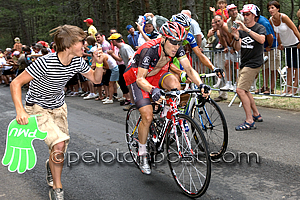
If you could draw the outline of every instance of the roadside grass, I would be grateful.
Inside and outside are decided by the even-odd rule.
[[[253,95],[254,99],[255,97],[255,102],[257,106],[267,107],[272,108],[282,109],[296,111],[300,111],[300,98],[282,97],[273,96],[267,95]],[[229,104],[233,98],[235,94],[236,93],[230,92],[228,92],[228,99],[221,102],[225,102]],[[212,99],[219,96],[218,91],[212,91],[211,96]],[[234,102],[234,104],[238,104],[240,103],[240,99],[238,98],[236,98]]]

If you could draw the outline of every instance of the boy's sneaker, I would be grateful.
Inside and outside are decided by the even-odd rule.
[[[93,93],[91,93],[87,96],[82,98],[85,100],[94,99],[96,98],[96,95]]]
[[[46,168],[46,178],[47,184],[51,187],[53,187],[53,179],[49,164],[49,159],[47,159],[45,164]]]
[[[49,191],[49,196],[50,200],[64,200],[64,192],[62,188],[59,188],[55,189],[51,188]]]
[[[113,100],[111,100],[107,99],[107,100],[102,103],[104,104],[113,104]]]

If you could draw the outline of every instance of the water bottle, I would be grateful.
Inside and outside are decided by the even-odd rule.
[[[161,113],[161,118],[164,118],[167,114],[167,113],[170,108],[169,106],[165,105],[162,112]]]

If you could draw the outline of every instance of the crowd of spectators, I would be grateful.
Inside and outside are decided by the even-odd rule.
[[[126,38],[129,44],[126,44],[121,34],[114,28],[110,29],[110,34],[108,38],[95,27],[93,19],[88,18],[83,21],[88,29],[86,32],[87,36],[84,42],[84,57],[87,63],[95,70],[96,64],[92,58],[92,53],[97,49],[101,48],[105,55],[104,68],[104,76],[101,84],[94,84],[79,74],[73,77],[68,83],[66,87],[66,97],[81,97],[85,100],[93,99],[97,101],[101,101],[105,104],[110,104],[114,103],[114,99],[120,100],[120,105],[127,105],[132,104],[129,91],[123,77],[124,72],[131,58],[141,45],[149,41],[160,37],[159,30],[162,24],[168,20],[168,18],[150,13],[146,13],[140,16],[136,22],[126,26],[128,33]],[[192,14],[189,10],[183,10],[180,12],[190,18],[190,26],[186,28],[194,37],[196,42],[187,42],[185,48],[187,55],[194,66],[201,73],[206,72],[204,65],[212,70],[216,67],[224,69],[226,73],[226,84],[221,87],[219,97],[215,98],[216,101],[227,100],[227,91],[235,89],[233,85],[237,78],[237,70],[240,64],[239,61],[240,52],[236,51],[233,47],[232,27],[236,26],[238,22],[244,22],[244,16],[238,12],[237,6],[233,4],[227,5],[227,1],[223,0],[218,0],[217,4],[218,8],[210,7],[210,10],[213,14],[212,27],[208,32],[206,40],[197,21],[191,18]],[[259,7],[256,18],[256,22],[265,26],[267,33],[264,45],[264,53],[266,60],[265,66],[262,71],[263,75],[263,86],[255,91],[257,93],[274,94],[275,83],[278,75],[277,70],[280,64],[280,50],[285,50],[287,70],[287,85],[282,95],[290,96],[295,94],[299,91],[298,86],[298,68],[299,64],[297,50],[300,46],[299,42],[300,38],[299,30],[297,28],[287,15],[279,12],[280,8],[280,4],[275,1],[270,1],[267,7],[272,16],[269,21],[264,17],[260,15]],[[55,44],[42,41],[35,43],[30,46],[22,45],[20,38],[16,37],[12,48],[0,49],[0,63],[1,69],[0,83],[5,86],[9,86],[10,81],[23,71],[29,65],[39,57],[47,54],[55,52]],[[214,66],[202,52],[212,48],[214,51]],[[117,91],[119,87],[124,95],[118,98]],[[300,10],[297,14],[300,18]],[[253,84],[256,85],[256,78]],[[270,79],[270,87],[268,85]]]

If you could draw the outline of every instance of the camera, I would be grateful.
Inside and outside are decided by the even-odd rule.
[[[233,26],[234,28],[238,29],[239,25],[239,24],[234,21],[233,22],[232,28]]]

